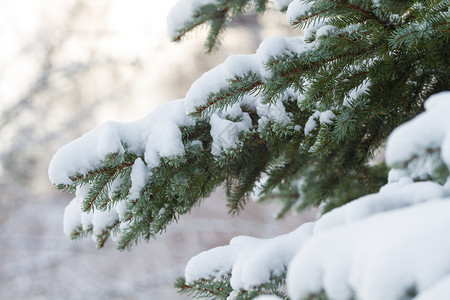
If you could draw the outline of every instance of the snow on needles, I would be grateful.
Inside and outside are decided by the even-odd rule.
[[[259,239],[248,237],[238,237],[231,240],[230,245],[216,248],[201,253],[190,260],[185,271],[186,281],[193,282],[202,278],[218,280],[231,271],[232,276],[230,282],[234,290],[244,289],[249,290],[269,281],[271,275],[281,275],[288,265],[287,282],[289,294],[292,299],[303,299],[324,290],[330,299],[342,299],[389,300],[400,299],[413,288],[418,294],[422,292],[432,293],[427,289],[436,288],[440,294],[444,288],[437,285],[443,276],[450,273],[450,237],[447,233],[450,223],[450,202],[448,196],[450,191],[433,182],[420,182],[414,183],[403,179],[398,182],[388,184],[378,193],[358,199],[345,206],[324,215],[317,222],[304,224],[291,233],[270,239]]]
[[[280,276],[284,273],[288,263],[296,252],[310,236],[312,232],[313,223],[309,223],[301,226],[293,232],[270,239],[260,239],[251,237],[241,236],[236,237],[231,240],[229,245],[215,248],[201,253],[191,259],[187,264],[185,274],[187,282],[193,282],[202,278],[213,278],[221,281],[221,277],[231,272],[231,285],[235,290],[244,289],[249,289],[262,283],[268,282],[271,275]]]
[[[288,38],[280,36],[277,36],[264,40],[259,47],[255,54],[241,55],[232,55],[227,58],[225,62],[205,73],[197,80],[193,83],[186,96],[186,111],[188,114],[195,113],[197,108],[208,105],[208,97],[212,94],[217,93],[222,89],[228,87],[229,81],[239,77],[244,77],[250,73],[258,75],[263,80],[270,75],[266,69],[265,64],[271,58],[289,52],[296,53],[300,53],[314,46],[313,44],[306,44],[301,37],[292,37]]]
[[[288,7],[286,14],[289,22],[291,23],[295,22],[297,18],[301,17],[308,14],[309,10],[313,7],[314,2],[311,1],[309,2],[302,0],[293,0]]]
[[[101,166],[107,154],[125,152],[124,145],[128,146],[127,150],[139,156],[143,155],[149,168],[155,167],[159,165],[161,157],[178,156],[185,154],[184,146],[181,139],[181,132],[179,127],[195,125],[195,121],[187,116],[184,109],[184,100],[176,100],[162,105],[143,119],[130,123],[108,122],[59,149],[53,157],[49,166],[49,178],[55,185],[62,184],[67,185],[72,184],[71,176],[82,175]]]
[[[450,109],[450,91],[445,91],[430,97],[425,103],[425,112],[421,114],[412,120],[400,126],[394,130],[387,141],[386,150],[386,162],[390,165],[398,165],[404,163],[416,157],[424,155],[428,151],[440,150],[443,159],[450,169],[450,119],[449,115]]]
[[[173,6],[169,13],[167,17],[167,22],[168,34],[171,39],[175,38],[185,27],[188,23],[192,21],[193,16],[198,9],[203,6],[209,4],[213,4],[217,3],[217,0],[180,0]]]
[[[430,288],[444,276],[450,273],[450,237],[447,232],[450,225],[450,198],[441,198],[421,204],[380,214],[346,226],[341,226],[316,235],[299,251],[289,266],[287,278],[288,291],[292,299],[302,299],[308,295],[318,293],[323,290],[332,299],[392,300],[405,298],[409,293],[418,294]]]

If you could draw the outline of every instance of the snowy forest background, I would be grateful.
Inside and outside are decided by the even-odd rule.
[[[174,280],[183,274],[186,263],[193,255],[216,246],[227,244],[230,238],[238,234],[269,237],[290,231],[301,223],[314,218],[314,212],[301,216],[292,216],[281,222],[273,220],[272,215],[276,208],[250,204],[238,218],[228,215],[222,193],[218,192],[190,215],[181,219],[180,224],[170,226],[168,232],[149,244],[143,243],[133,248],[131,252],[118,252],[113,245],[107,245],[100,253],[90,240],[72,242],[62,233],[62,217],[64,208],[72,197],[55,191],[48,180],[47,172],[48,162],[56,149],[107,120],[130,121],[143,117],[155,107],[164,101],[183,97],[194,80],[233,53],[253,53],[263,39],[274,34],[292,35],[298,33],[292,31],[281,13],[273,12],[262,17],[251,15],[233,23],[228,29],[220,50],[208,56],[203,53],[204,32],[199,31],[181,44],[170,43],[166,33],[165,16],[175,1],[75,0],[66,1],[46,0],[5,0],[0,3],[0,147],[0,299],[148,299],[150,293],[153,299],[183,299],[173,287]]]

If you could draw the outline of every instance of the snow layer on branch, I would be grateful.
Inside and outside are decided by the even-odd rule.
[[[291,23],[295,22],[298,17],[306,15],[308,12],[313,6],[314,2],[308,2],[301,0],[294,0],[289,6],[286,13],[289,22]]]
[[[101,235],[106,228],[112,226],[119,219],[117,211],[114,209],[113,209],[105,211],[95,210],[94,209],[93,216],[92,220],[94,239],[96,235]]]
[[[286,125],[293,123],[291,119],[287,113],[285,107],[283,103],[290,97],[298,97],[293,90],[289,89],[281,96],[274,102],[265,104],[261,103],[261,98],[255,98],[256,110],[259,117],[258,122],[258,131],[260,132],[264,131],[271,122],[279,124]]]
[[[230,282],[233,289],[236,290],[243,288],[248,290],[263,283],[269,282],[270,276],[280,276],[285,272],[287,265],[293,256],[297,251],[310,236],[312,231],[313,223],[307,223],[290,233],[269,239],[261,239],[241,236],[233,238],[228,246],[224,246],[212,249],[201,253],[191,259],[186,267],[185,274],[187,282],[192,282],[204,278],[210,278],[214,276],[216,280],[221,280],[221,276],[228,274],[231,270],[231,278]]]
[[[111,210],[103,211],[95,209],[93,212],[85,213],[81,209],[83,198],[89,189],[89,185],[87,185],[77,188],[76,196],[65,209],[63,223],[63,232],[70,238],[73,232],[81,226],[83,230],[93,229],[93,236],[102,234],[103,230],[109,226],[112,226],[118,219],[118,212],[113,207]]]
[[[176,100],[162,105],[143,119],[130,123],[108,122],[66,145],[57,151],[50,163],[49,170],[49,178],[55,185],[62,184],[68,185],[72,183],[70,177],[79,174],[85,174],[89,171],[101,167],[106,155],[112,153],[125,153],[124,145],[128,145],[127,151],[140,155],[144,155],[145,161],[150,168],[159,165],[161,157],[184,155],[184,147],[181,138],[180,126],[187,126],[194,125],[195,121],[187,116],[184,109],[184,100]]]
[[[130,175],[132,184],[129,193],[128,199],[131,200],[139,199],[141,190],[143,189],[149,178],[151,174],[150,170],[148,168],[142,160],[141,158],[137,158],[134,163],[132,169],[131,173]]]
[[[235,104],[222,113],[214,113],[211,117],[210,122],[211,128],[210,133],[213,139],[211,150],[212,154],[216,156],[221,154],[224,151],[231,148],[235,148],[240,145],[239,138],[240,134],[249,130],[252,128],[252,121],[248,113],[243,113],[239,103],[235,103]],[[233,121],[229,119],[239,119],[239,121]]]
[[[184,29],[186,25],[192,21],[195,13],[200,7],[209,4],[216,4],[218,0],[179,0],[172,8],[169,13],[167,17],[167,22],[168,34],[171,39],[175,38],[178,34],[178,33]]]
[[[244,78],[250,72],[260,76],[261,80],[270,76],[265,68],[265,64],[271,57],[281,55],[288,52],[300,53],[313,46],[310,44],[306,44],[301,37],[292,37],[288,38],[280,36],[276,36],[271,38],[264,40],[259,47],[255,54],[243,55],[233,55],[228,57],[225,62],[202,75],[200,78],[193,83],[186,96],[186,111],[188,114],[196,112],[196,108],[207,106],[208,96],[212,93],[217,93],[228,86],[230,81],[237,77]]]
[[[63,222],[63,232],[64,232],[66,236],[70,237],[73,231],[77,228],[82,225],[81,218],[81,201],[79,198],[75,197],[66,207],[64,211]]]
[[[287,279],[288,292],[292,299],[299,299],[324,290],[331,299],[341,299],[386,300],[403,299],[409,293],[415,290],[419,295],[450,274],[450,236],[448,230],[450,223],[450,198],[442,198],[413,206],[377,214],[357,222],[344,226],[340,226],[314,235],[297,254],[289,265]],[[450,295],[447,288],[443,299],[448,299]]]
[[[441,156],[450,169],[450,92],[446,91],[432,96],[425,102],[425,112],[395,129],[390,136],[387,142],[386,149],[386,162],[390,165],[395,165],[407,162],[415,157],[425,156],[427,151],[441,150]]]
[[[317,111],[316,111],[309,117],[307,122],[306,123],[304,128],[304,132],[305,136],[311,135],[311,133],[315,128],[316,130],[317,124],[316,119],[318,119],[321,125],[322,124],[332,124],[335,117],[335,114],[330,110],[328,110],[323,112]]]
[[[269,277],[283,274],[288,264],[287,277],[288,293],[292,300],[305,299],[309,296],[324,291],[330,299],[343,300],[353,299],[370,300],[387,300],[402,299],[407,293],[416,292],[419,299],[450,299],[450,291],[447,284],[450,273],[450,237],[447,233],[450,223],[450,197],[443,187],[433,182],[413,182],[406,177],[399,177],[397,181],[384,186],[379,193],[360,198],[347,205],[326,214],[314,223],[304,224],[291,233],[266,240],[247,237],[235,237],[228,245],[203,252],[191,259],[187,266],[185,275],[188,282],[193,282],[202,278],[219,280],[231,271],[230,283],[234,290],[244,289],[249,290],[258,285],[268,282]]]
[[[314,229],[314,233],[325,231],[335,227],[347,225],[375,214],[382,212],[409,206],[418,203],[443,197],[446,193],[445,188],[434,182],[418,182],[414,183],[410,178],[403,178],[398,182],[389,184],[382,187],[378,193],[368,195],[360,198],[347,204],[337,208],[322,216],[316,223]]]

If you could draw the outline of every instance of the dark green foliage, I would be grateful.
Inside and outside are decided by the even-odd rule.
[[[230,275],[220,280],[216,281],[204,279],[197,281],[192,284],[187,284],[185,278],[183,277],[178,278],[174,285],[180,292],[182,294],[184,294],[198,298],[221,299],[225,299],[229,296],[232,291],[229,281]]]
[[[192,296],[196,298],[204,298],[222,300],[227,298],[233,290],[229,282],[230,282],[231,274],[224,276],[219,280],[215,278],[197,280],[192,283],[187,283],[184,277],[179,277],[174,285],[177,290],[178,288],[180,293]],[[272,277],[269,282],[256,287],[250,290],[244,290],[234,291],[234,300],[249,300],[262,295],[275,295],[283,299],[289,299],[284,292],[280,291],[280,287],[284,285],[284,281],[285,275],[282,276]]]

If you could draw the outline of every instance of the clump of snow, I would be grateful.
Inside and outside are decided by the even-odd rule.
[[[83,198],[75,197],[69,204],[65,209],[63,221],[63,230],[65,234],[69,237],[71,236],[72,232],[80,227],[84,230],[88,230],[92,228],[93,230],[94,237],[103,233],[103,230],[112,225],[119,220],[119,216],[117,211],[114,207],[110,210],[102,211],[95,209],[87,213],[83,212],[81,208]]]
[[[97,235],[101,235],[106,228],[113,225],[114,223],[118,221],[119,218],[116,210],[112,209],[106,211],[94,210],[92,219],[93,231],[94,236]]]
[[[192,21],[197,10],[202,6],[209,4],[213,4],[217,3],[217,0],[179,0],[172,8],[168,14],[166,22],[167,22],[168,34],[170,38],[175,38],[184,28],[190,21]]]
[[[316,233],[328,230],[332,228],[351,224],[375,214],[400,208],[427,201],[431,199],[438,199],[443,197],[447,194],[442,186],[434,182],[414,182],[409,178],[405,178],[398,182],[385,185],[378,193],[367,195],[340,207],[334,209],[330,212],[322,216],[316,223],[313,231]]]
[[[332,124],[335,117],[335,115],[331,110],[327,110],[327,111],[321,113],[320,116],[319,120],[321,124]]]
[[[55,153],[49,165],[49,178],[56,185],[61,184],[68,185],[73,183],[70,177],[79,174],[83,174],[102,166],[106,155],[112,153],[125,153],[124,144],[128,146],[127,150],[138,155],[144,155],[145,161],[150,168],[158,166],[161,157],[183,155],[185,151],[181,138],[180,126],[189,126],[194,125],[195,121],[187,116],[184,109],[184,100],[177,100],[162,105],[143,119],[130,123],[108,122],[64,146]]]
[[[93,225],[92,226],[93,218],[93,211],[87,212],[83,212],[82,213],[81,208],[79,208],[81,212],[81,220],[82,228],[83,230],[87,230],[91,228]]]
[[[291,24],[295,22],[298,17],[302,18],[306,17],[313,6],[314,2],[311,1],[309,2],[302,0],[295,0],[290,3],[286,13],[288,20]]]
[[[221,154],[224,151],[231,148],[235,148],[240,145],[239,136],[242,132],[246,132],[252,128],[252,122],[250,117],[248,113],[241,113],[241,121],[237,121],[237,122],[229,120],[220,113],[214,113],[211,117],[210,121],[211,127],[210,133],[213,139],[213,141],[211,149],[211,153],[216,156]]]
[[[70,237],[73,231],[74,230],[78,227],[82,225],[81,220],[81,200],[77,197],[75,197],[66,207],[64,211],[63,222],[63,231],[66,235],[66,236]]]
[[[313,223],[307,223],[290,233],[270,239],[261,239],[241,236],[233,238],[228,246],[218,247],[201,253],[191,259],[186,267],[185,273],[186,281],[190,283],[203,278],[210,278],[214,276],[216,280],[221,280],[222,276],[228,274],[231,270],[231,277],[230,282],[233,289],[236,290],[243,288],[248,290],[263,283],[269,282],[270,276],[273,275],[278,276],[282,275],[291,259],[296,252],[310,236],[312,231]]]
[[[325,26],[321,26],[316,32],[316,37],[322,37],[327,36],[337,27],[330,25],[323,25]]]
[[[322,27],[327,26],[327,19],[325,18],[326,19],[316,20],[309,24],[303,29],[304,35],[305,40],[312,40],[315,36],[316,34]]]
[[[304,127],[304,132],[305,136],[311,135],[311,132],[317,127],[317,123],[315,119],[319,118],[320,117],[320,113],[319,111],[315,111],[309,118]]]
[[[262,131],[268,126],[269,122],[273,122],[279,124],[287,125],[292,122],[291,118],[287,114],[283,102],[286,98],[287,94],[279,97],[275,102],[265,104],[261,103],[261,99],[259,97],[256,101],[257,105],[256,106],[256,110],[259,117],[258,122],[258,130]]]
[[[304,132],[305,136],[312,135],[312,131],[316,128],[318,124],[317,125],[316,119],[318,119],[321,125],[322,124],[332,124],[335,117],[335,114],[330,110],[328,110],[323,112],[317,111],[315,111],[308,119],[304,127]]]
[[[132,167],[132,170],[130,175],[132,184],[129,193],[128,199],[131,200],[139,199],[141,190],[143,189],[149,178],[151,174],[150,170],[148,168],[142,160],[141,158],[137,158],[134,163]]]
[[[444,160],[448,167],[450,167],[450,119],[448,116],[450,112],[450,92],[446,91],[432,96],[425,102],[425,111],[413,119],[403,124],[394,130],[387,141],[386,150],[386,163],[392,166],[406,162],[415,157],[425,156],[428,151],[440,150],[442,159]]]
[[[227,298],[226,300],[236,300],[238,295],[240,294],[236,291],[234,289]]]
[[[406,171],[402,169],[393,169],[389,171],[388,176],[388,183],[392,183],[397,182],[401,180],[405,180],[412,181],[407,172],[408,171]]]

